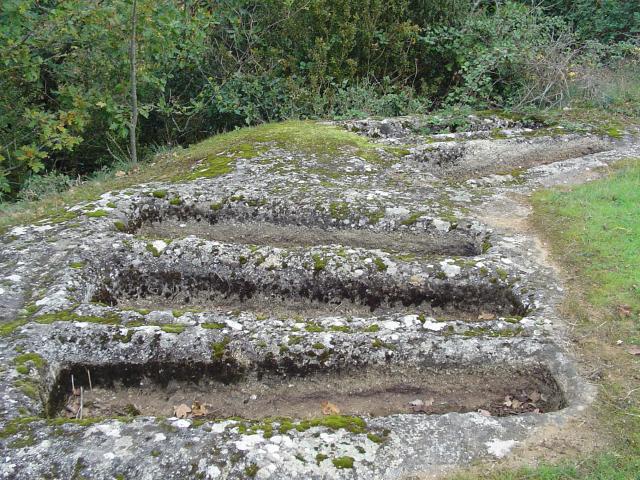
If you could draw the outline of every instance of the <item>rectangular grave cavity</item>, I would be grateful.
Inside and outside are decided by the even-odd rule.
[[[268,205],[257,200],[228,200],[214,204],[215,209],[181,204],[173,204],[168,199],[146,199],[144,203],[129,220],[126,229],[150,239],[171,239],[184,238],[191,235],[204,239],[223,242],[288,248],[324,245],[342,245],[359,248],[377,249],[404,254],[427,255],[434,254],[464,256],[480,255],[487,240],[485,233],[454,225],[439,224],[439,229],[429,220],[422,221],[412,216],[382,227],[377,226],[379,217],[355,212],[322,212],[314,210],[301,211],[299,206]]]
[[[83,416],[88,417],[106,417],[126,415],[172,416],[176,406],[185,406],[192,410],[188,417],[214,419],[236,417],[255,419],[270,417],[285,417],[295,419],[306,419],[323,416],[323,412],[337,413],[332,406],[336,406],[340,414],[377,417],[398,414],[442,414],[452,412],[488,412],[493,416],[502,416],[557,411],[566,405],[562,391],[550,372],[539,366],[525,368],[499,367],[479,367],[469,370],[451,367],[435,369],[408,367],[401,370],[385,368],[362,368],[332,372],[317,372],[299,376],[278,376],[268,372],[261,375],[245,375],[207,363],[149,363],[151,364],[76,365],[65,368],[59,373],[49,398],[47,415],[52,416],[75,417],[80,401],[78,390],[82,387]],[[72,392],[71,375],[77,392]],[[87,371],[91,377],[90,389]]]
[[[180,246],[180,258],[172,259],[170,254],[133,265],[126,259],[112,259],[104,264],[93,279],[89,290],[93,292],[90,300],[124,308],[175,308],[190,307],[206,309],[218,308],[262,311],[275,313],[314,314],[344,313],[363,314],[374,312],[417,310],[438,318],[477,319],[482,313],[500,316],[525,316],[527,308],[508,284],[474,270],[460,273],[456,278],[448,278],[441,272],[431,270],[417,281],[415,275],[417,265],[397,264],[392,272],[377,266],[374,261],[349,267],[339,264],[341,257],[332,257],[331,261],[306,253],[270,262],[269,257],[245,258],[246,251],[220,252],[216,255],[210,255],[211,261],[185,253]]]

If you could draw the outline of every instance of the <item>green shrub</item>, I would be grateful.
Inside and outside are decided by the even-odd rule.
[[[27,177],[21,187],[18,197],[19,200],[38,200],[43,198],[66,190],[72,186],[75,182],[68,176],[59,172],[53,171],[42,175],[34,174]]]

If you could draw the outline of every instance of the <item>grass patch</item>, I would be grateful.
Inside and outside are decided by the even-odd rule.
[[[640,158],[621,166],[611,177],[579,186],[569,191],[548,190],[537,193],[534,197],[538,226],[548,234],[557,253],[562,252],[564,263],[580,275],[580,282],[590,303],[596,307],[609,308],[624,304],[630,306],[634,314],[640,312]]]

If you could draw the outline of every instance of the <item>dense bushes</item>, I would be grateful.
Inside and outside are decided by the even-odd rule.
[[[631,37],[638,30],[640,6],[611,0],[599,2],[550,2],[547,9],[514,2],[471,0],[222,0],[214,3],[200,0],[138,0],[138,94],[140,101],[139,145],[150,152],[155,146],[189,143],[223,129],[282,118],[395,115],[449,105],[496,106],[558,104],[595,86],[594,72],[609,61],[614,51],[628,63],[639,53]],[[25,187],[24,197],[41,184],[64,187],[62,179],[84,175],[128,158],[127,141],[129,113],[128,41],[131,1],[53,0],[3,0],[0,19],[0,194],[11,200]],[[68,177],[53,173],[41,181],[31,176],[56,171]],[[587,99],[600,105],[608,103],[592,95]],[[617,47],[601,43],[626,40]]]

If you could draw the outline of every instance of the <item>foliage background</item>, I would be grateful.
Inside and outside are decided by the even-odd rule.
[[[541,2],[486,0],[226,0],[211,3],[200,0],[139,0],[138,67],[140,112],[139,145],[148,156],[162,146],[184,145],[237,126],[291,118],[386,116],[460,106],[529,108],[556,107],[578,102],[637,115],[640,93],[638,74],[640,11],[639,2],[608,0],[545,0]],[[129,113],[128,48],[131,0],[100,2],[93,0],[3,0],[0,15],[0,200],[28,199],[68,187],[76,179],[125,163],[129,157],[127,141]]]

